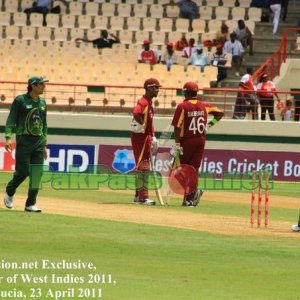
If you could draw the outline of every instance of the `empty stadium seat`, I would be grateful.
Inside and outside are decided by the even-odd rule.
[[[30,16],[30,25],[34,27],[39,27],[43,26],[43,14],[35,13],[31,13]]]
[[[120,16],[114,16],[110,18],[110,28],[113,30],[123,30],[124,26],[124,17]]]
[[[115,4],[111,3],[103,3],[101,7],[101,15],[104,16],[114,16],[115,14]]]
[[[261,8],[251,7],[250,7],[248,11],[248,16],[250,21],[260,22],[261,20],[262,10]]]
[[[82,3],[78,2],[70,2],[69,5],[70,12],[68,13],[71,15],[82,15],[83,11],[83,7]]]
[[[131,4],[123,3],[122,4],[118,4],[117,7],[117,15],[121,17],[130,17],[132,13],[132,9]]]
[[[240,7],[249,8],[252,0],[239,0],[239,5]]]
[[[227,7],[216,7],[215,13],[216,15],[216,20],[228,20],[229,16],[229,8]]]
[[[148,17],[149,18],[144,18],[143,21],[143,30],[145,31],[152,32],[156,30],[157,23],[157,19]]]
[[[152,40],[155,45],[165,45],[166,41],[166,36],[164,32],[160,31],[156,31],[152,33]]]
[[[25,40],[34,40],[36,36],[36,28],[35,28],[31,26],[23,26],[21,31],[22,35],[22,39]]]
[[[217,32],[221,29],[222,21],[217,19],[213,20],[210,20],[208,24],[209,32]]]
[[[175,21],[175,25],[176,31],[183,32],[188,32],[189,26],[189,20],[187,19],[177,18]]]
[[[106,16],[96,16],[94,20],[94,25],[95,27],[93,28],[98,29],[107,29],[109,21],[108,23],[108,17]]]
[[[62,15],[61,19],[62,23],[62,27],[65,28],[74,28],[75,26],[76,20],[76,16],[74,15]]]
[[[10,25],[11,15],[9,12],[0,12],[0,25],[3,26],[8,26]]]
[[[236,0],[223,0],[223,6],[226,7],[235,7]]]
[[[146,4],[138,4],[134,5],[134,10],[133,8],[134,14],[134,16],[137,17],[143,18],[147,17],[147,14],[148,8]]]
[[[19,39],[20,34],[20,30],[18,26],[8,26],[7,28],[6,26],[5,33],[5,38],[11,40]]]
[[[210,0],[206,1],[206,6],[217,7],[219,6],[219,0]],[[200,3],[199,6],[201,5]]]
[[[47,14],[46,23],[47,21],[47,27],[55,28],[59,27],[60,23],[60,16],[57,14]]]
[[[206,31],[205,30],[206,24],[204,20],[200,19],[197,19],[193,20],[192,26],[193,28],[193,32],[201,33]]]
[[[119,38],[122,44],[126,44],[130,45],[132,43],[133,37],[133,32],[128,30],[121,30],[119,34]]]
[[[54,39],[55,41],[59,41],[64,42],[62,41],[67,41],[68,35],[68,29],[66,28],[55,28],[54,31]]]
[[[159,4],[154,4],[156,5],[150,5],[150,16],[153,18],[162,18],[163,16],[163,11],[164,13],[163,6]]]
[[[50,41],[52,36],[52,31],[50,27],[39,27],[38,30],[37,35],[38,33],[38,40],[43,41]]]
[[[133,31],[137,31],[140,30],[141,24],[141,18],[133,17],[131,17],[127,19],[127,30]]]
[[[87,15],[81,15],[77,17],[78,23],[78,27],[83,29],[87,29],[91,28],[92,20],[91,16]]]
[[[211,20],[212,18],[212,7],[204,6],[200,6],[199,12],[200,14],[200,19],[203,20]]]
[[[7,12],[16,13],[14,12],[19,12],[19,1],[15,0],[6,0],[4,3],[4,9],[5,7],[4,11]]]
[[[245,18],[245,8],[241,7],[233,7],[232,10],[232,20],[240,20],[240,19],[244,20]]]
[[[163,19],[159,19],[159,25],[160,31],[167,32],[171,32],[173,28],[173,20],[170,18],[161,18]]]
[[[98,3],[90,2],[88,4],[87,2],[85,6],[86,10],[86,15],[93,16],[98,16],[99,14],[99,10],[100,8]]]
[[[171,18],[175,18],[179,17],[179,7],[175,5],[176,6],[172,5],[168,5],[166,8],[166,13],[167,17]]]

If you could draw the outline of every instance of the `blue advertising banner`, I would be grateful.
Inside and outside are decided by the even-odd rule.
[[[86,172],[89,165],[93,165],[96,163],[95,158],[95,153],[96,145],[69,145],[49,144],[48,147],[48,158],[45,162],[45,165],[49,165],[53,172],[54,171],[65,172],[73,170],[80,172]]]

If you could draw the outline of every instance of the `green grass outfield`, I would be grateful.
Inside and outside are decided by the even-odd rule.
[[[175,228],[73,217],[44,214],[30,214],[19,211],[10,211],[0,208],[0,244],[0,267],[6,262],[36,262],[38,269],[22,269],[12,270],[0,269],[0,294],[9,290],[22,291],[27,295],[27,299],[64,299],[157,300],[241,299],[300,299],[299,279],[300,275],[300,251],[299,234],[284,236],[258,236],[254,237],[222,235]],[[78,200],[108,203],[123,203],[129,205],[133,195],[93,191],[57,191],[46,188],[40,192],[40,196],[74,199],[74,206]],[[188,211],[192,214],[220,215],[220,226],[222,226],[222,215],[247,217],[249,212],[249,203],[227,203],[203,201],[198,208]],[[88,270],[42,269],[43,260],[58,262],[64,260],[74,262],[80,260],[84,262],[92,262],[96,269]],[[298,217],[298,209],[274,207],[271,212],[271,219],[275,221],[287,221],[295,224]],[[289,189],[290,184],[279,183],[271,193],[299,197],[298,188],[299,184],[292,184],[295,188]],[[51,279],[52,274],[79,278],[85,283],[52,284]],[[23,283],[21,274],[39,276],[39,283]],[[12,175],[8,173],[0,173],[0,186],[4,192],[5,185]],[[148,210],[175,210],[179,212],[183,209],[176,204],[169,207],[149,207]],[[75,296],[54,297],[50,296],[64,290],[74,292]],[[105,280],[113,283],[87,283],[89,279],[103,279],[103,274]],[[18,189],[18,194],[26,194],[27,182]],[[6,283],[13,274],[17,274],[17,283]],[[92,296],[92,292],[99,293],[98,289],[102,289],[102,298]],[[89,297],[79,298],[80,291],[90,293]],[[15,296],[10,299],[19,299]]]

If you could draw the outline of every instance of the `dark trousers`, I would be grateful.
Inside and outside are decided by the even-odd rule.
[[[227,78],[227,72],[226,68],[222,67],[218,67],[217,83],[226,78]]]
[[[281,6],[283,15],[282,18],[283,21],[286,21],[287,11],[289,0],[281,0]]]
[[[265,120],[266,118],[266,112],[268,111],[270,119],[270,120],[275,121],[274,108],[274,98],[262,98],[260,99],[261,111],[261,120]]]
[[[15,156],[15,171],[12,180],[8,183],[6,187],[6,191],[9,196],[13,196],[21,183],[29,176],[29,182],[28,197],[25,206],[27,207],[35,204],[38,191],[38,187],[40,183],[42,174],[44,159],[44,141],[42,137],[28,136],[23,135],[21,136],[17,136]],[[30,172],[31,165],[36,165],[35,172]]]

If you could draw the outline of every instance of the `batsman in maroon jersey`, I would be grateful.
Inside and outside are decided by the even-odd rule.
[[[202,102],[197,95],[199,89],[197,83],[193,82],[187,82],[183,88],[184,96],[185,98],[183,102],[178,105],[175,111],[172,123],[174,127],[175,144],[171,150],[171,155],[175,157],[179,154],[180,164],[190,165],[193,166],[197,173],[199,169],[203,155],[206,139],[206,135],[208,128],[214,125],[223,117],[224,113],[218,108],[209,104]],[[193,192],[184,195],[183,206],[196,206],[199,202],[204,191],[197,189],[197,185]],[[208,114],[212,114],[213,118],[207,125]]]
[[[145,94],[138,102],[133,111],[133,120],[131,126],[131,142],[133,149],[136,165],[136,169],[139,173],[136,182],[136,192],[134,202],[140,204],[155,205],[155,201],[150,199],[149,198],[147,184],[147,174],[150,170],[150,163],[151,153],[154,154],[157,149],[157,141],[154,135],[153,119],[154,111],[152,103],[152,99],[158,96],[160,84],[156,78],[149,78],[144,82]]]

